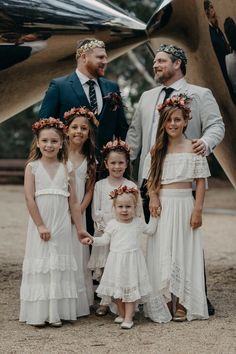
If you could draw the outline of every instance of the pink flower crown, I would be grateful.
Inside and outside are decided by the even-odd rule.
[[[106,155],[109,151],[116,150],[120,148],[120,149],[124,150],[129,153],[130,152],[130,148],[128,144],[124,141],[119,138],[117,138],[113,141],[109,141],[106,145],[103,146],[102,153]]]
[[[121,195],[125,193],[130,194],[128,193],[135,194],[137,195],[139,192],[137,188],[133,187],[129,187],[125,185],[123,186],[121,186],[116,189],[115,188],[112,192],[111,191],[109,195],[111,199],[113,199],[117,198],[118,195]]]
[[[192,118],[190,116],[191,110],[188,105],[192,99],[185,94],[179,94],[181,95],[176,95],[171,97],[167,99],[161,104],[157,106],[157,110],[160,112],[166,107],[175,107],[184,110],[189,120],[190,119]]]
[[[75,108],[76,107],[72,108],[68,111],[64,113],[65,124],[67,125],[72,121],[70,120],[81,116],[87,118],[91,123],[97,127],[99,126],[99,122],[96,118],[93,112],[92,112],[86,107],[81,107]]]
[[[65,132],[65,126],[61,120],[56,118],[50,117],[49,118],[41,119],[40,120],[35,122],[32,126],[32,131],[35,133],[40,130],[46,127],[53,127],[62,131]]]

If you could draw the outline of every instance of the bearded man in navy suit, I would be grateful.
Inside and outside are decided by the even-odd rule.
[[[57,78],[52,80],[43,100],[39,114],[40,118],[46,118],[50,116],[63,119],[64,113],[74,107],[85,106],[95,113],[99,122],[99,126],[96,133],[96,144],[98,159],[99,157],[99,152],[106,143],[115,137],[119,137],[123,140],[125,140],[128,127],[125,116],[120,95],[120,90],[118,84],[104,78],[105,69],[107,65],[107,55],[104,42],[94,39],[85,39],[77,43],[76,54],[77,68],[73,73],[67,76]],[[97,106],[95,111],[90,102],[88,81],[92,80],[96,95]]]

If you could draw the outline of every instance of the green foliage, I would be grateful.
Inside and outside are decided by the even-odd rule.
[[[38,104],[37,106],[33,106],[18,114],[4,122],[0,126],[0,159],[23,158],[21,159],[27,158],[29,151],[30,146],[33,136],[31,128],[32,123],[37,119],[36,112],[38,108]]]

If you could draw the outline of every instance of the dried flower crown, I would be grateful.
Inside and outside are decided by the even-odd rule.
[[[170,54],[183,61],[186,66],[187,63],[187,58],[185,52],[180,48],[172,44],[168,45],[169,44],[161,44],[157,51],[157,53],[160,52],[164,52],[168,54]]]
[[[161,104],[157,106],[157,110],[160,112],[166,107],[175,107],[184,110],[189,120],[190,119],[192,118],[190,116],[191,110],[188,105],[192,99],[185,94],[179,94],[181,95],[176,95],[171,97],[167,99]]]
[[[65,124],[67,125],[71,123],[72,120],[78,117],[82,117],[80,116],[87,118],[91,123],[97,127],[99,126],[99,122],[93,112],[88,109],[89,108],[83,107],[74,108],[76,107],[72,108],[68,111],[64,113]]]
[[[32,126],[32,130],[35,134],[36,132],[46,127],[52,127],[56,129],[58,129],[64,132],[65,132],[65,126],[61,120],[56,118],[50,117],[49,118],[41,119],[40,120],[35,122]]]
[[[129,153],[130,152],[130,148],[128,144],[124,141],[119,138],[117,138],[113,141],[109,141],[106,145],[103,146],[102,153],[106,155],[109,151],[120,149],[124,150]]]
[[[133,187],[129,187],[125,185],[119,187],[118,188],[113,190],[109,195],[111,199],[113,199],[118,198],[116,197],[125,193],[130,194],[128,193],[134,194],[138,194],[139,192],[137,188]]]
[[[105,43],[103,41],[97,40],[92,40],[82,45],[81,47],[77,48],[76,52],[76,56],[79,57],[84,53],[86,53],[86,52],[94,49],[98,47],[99,48],[105,48]]]

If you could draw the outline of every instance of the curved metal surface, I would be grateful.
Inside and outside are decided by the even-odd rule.
[[[219,104],[226,127],[226,135],[224,141],[214,152],[232,183],[236,186],[236,170],[235,166],[236,146],[236,110],[235,101],[217,55],[217,49],[213,42],[207,17],[204,11],[203,0],[156,0],[157,8],[147,25],[137,19],[131,17],[111,4],[110,0],[104,0],[103,3],[93,0],[2,0],[0,6],[0,122],[8,118],[40,100],[52,78],[71,72],[75,66],[74,54],[76,42],[85,36],[94,37],[105,41],[110,61],[144,42],[148,42],[153,51],[162,43],[175,43],[185,49],[189,59],[187,73],[187,81],[211,88]],[[224,20],[229,15],[236,19],[236,9],[231,0],[217,2],[213,0],[216,14],[218,15],[218,24],[222,31]]]

